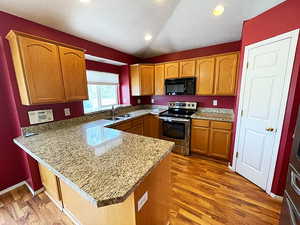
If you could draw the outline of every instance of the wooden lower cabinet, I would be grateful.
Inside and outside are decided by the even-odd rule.
[[[148,137],[159,138],[159,120],[158,116],[152,115],[148,115],[144,116],[144,135]]]
[[[145,115],[147,116],[142,116],[138,118],[127,121],[121,122],[120,123],[116,125],[111,127],[112,128],[130,133],[147,136],[148,137],[159,138],[159,120],[158,116],[152,115]]]
[[[211,121],[205,120],[192,120],[191,143],[191,152],[198,153],[213,157],[222,158],[220,159],[229,160],[229,153],[231,144],[232,128],[232,123],[230,122]]]
[[[39,169],[42,183],[47,193],[52,199],[53,200],[60,205],[61,205],[61,196],[59,182],[57,177],[50,171],[45,167],[43,165],[39,164]]]
[[[209,148],[209,139],[210,129],[205,127],[198,127],[194,126],[192,127],[191,136],[191,141],[192,151],[195,152],[203,154],[208,154]]]
[[[125,201],[120,203],[98,208],[90,202],[84,198],[76,191],[60,179],[40,165],[41,176],[45,178],[46,182],[43,183],[48,192],[48,180],[51,179],[51,190],[52,188],[52,181],[57,180],[58,189],[61,194],[61,198],[64,213],[65,212],[80,224],[87,225],[165,225],[169,224],[169,209],[171,189],[170,165],[171,161],[171,154],[164,159],[160,163],[139,185],[135,190]],[[147,191],[148,199],[142,208],[138,209],[138,202]]]
[[[230,150],[231,140],[231,130],[225,130],[215,129],[211,129],[210,132],[210,142],[209,151],[208,155],[224,159],[228,159],[228,155]]]
[[[135,134],[142,135],[144,134],[144,129],[143,124],[136,126],[131,128],[125,131],[127,132]]]

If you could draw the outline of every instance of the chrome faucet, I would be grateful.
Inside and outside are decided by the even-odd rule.
[[[114,121],[115,118],[115,105],[112,105],[112,117]]]

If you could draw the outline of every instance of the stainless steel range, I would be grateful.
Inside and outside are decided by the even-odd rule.
[[[196,112],[197,108],[197,102],[168,102],[168,110],[164,112],[159,114],[160,122],[160,138],[166,140],[175,142],[175,147],[173,151],[176,153],[183,155],[190,155],[190,141],[191,119],[191,115]]]

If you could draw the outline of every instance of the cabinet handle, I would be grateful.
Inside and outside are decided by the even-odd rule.
[[[287,203],[290,216],[292,224],[292,225],[296,225],[298,224],[297,222],[296,215],[298,219],[299,217],[299,213],[294,205],[291,201],[287,195],[286,199]]]
[[[298,186],[296,181],[299,180],[300,180],[300,177],[293,171],[291,171],[291,185],[295,192],[299,195],[300,195],[300,188]]]
[[[266,128],[266,131],[271,132],[275,131],[274,130],[274,128]]]

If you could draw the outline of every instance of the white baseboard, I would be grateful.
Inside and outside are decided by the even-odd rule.
[[[71,213],[68,209],[64,208],[62,210],[69,219],[76,225],[82,225],[78,219],[72,214],[74,213]]]
[[[228,167],[231,171],[236,172],[232,166],[231,167],[230,163],[228,163]]]
[[[35,196],[44,191],[44,187],[41,188],[35,191],[31,188],[31,186],[26,182],[28,181],[24,181],[25,184],[29,190],[32,194],[34,196]]]
[[[34,196],[35,196],[43,191],[44,191],[44,187],[43,187],[40,189],[36,191],[34,191],[31,187],[27,182],[28,181],[23,181],[21,182],[16,184],[1,191],[0,190],[0,195],[2,195],[13,190],[22,186],[25,185],[32,194]]]
[[[49,195],[47,191],[44,192],[48,197],[60,210],[61,211],[63,211],[63,206],[62,202],[59,202],[52,198],[50,194]]]
[[[268,194],[273,198],[275,198],[282,201],[283,199],[283,197],[281,196],[279,196],[271,192],[271,193]]]
[[[24,180],[23,182],[22,180],[22,182],[16,184],[1,191],[0,190],[0,195],[2,195],[11,191],[24,185],[26,185]]]

